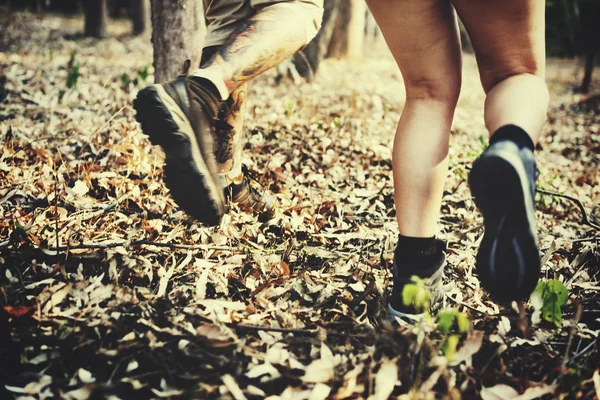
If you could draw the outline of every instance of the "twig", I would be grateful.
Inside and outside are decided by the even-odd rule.
[[[93,132],[92,136],[101,131],[105,127],[126,108],[126,106],[123,106],[116,112],[99,128],[94,132]]]
[[[470,310],[475,312],[483,316],[490,317],[497,317],[505,315],[507,315],[511,312],[508,311],[502,312],[496,314],[492,314],[484,311],[478,310],[478,309],[463,302],[461,302],[455,299],[449,295],[446,295],[446,298],[449,299],[456,304],[460,306],[464,306]]]
[[[189,245],[173,243],[164,243],[145,240],[138,240],[129,242],[125,241],[103,244],[85,244],[39,248],[39,250],[53,251],[57,252],[84,249],[109,249],[121,247],[133,247],[146,245],[167,248],[176,249],[199,250],[233,250],[231,247],[225,246],[195,245]],[[9,243],[5,246],[0,246],[0,248],[6,247]]]
[[[285,333],[289,333],[305,335],[314,335],[318,334],[318,329],[302,329],[288,328],[276,327],[262,326],[243,324],[232,324],[231,327],[236,328],[247,330],[260,331],[268,331]]]
[[[529,326],[527,318],[526,308],[524,302],[519,300],[517,303],[519,318],[517,326],[520,331],[525,339],[531,340],[531,334],[529,330]]]
[[[570,359],[568,363],[570,363],[584,354],[597,343],[593,340],[592,340],[589,345],[588,345],[583,349],[574,354],[572,358]]]
[[[585,225],[589,226],[597,230],[600,230],[600,225],[597,224],[591,221],[590,220],[586,211],[581,201],[574,197],[567,195],[559,193],[549,191],[537,188],[536,190],[538,193],[552,196],[562,198],[569,200],[573,202],[577,205],[580,210],[582,214],[582,218],[581,223]]]
[[[563,359],[562,367],[564,371],[569,361],[569,357],[568,357],[572,343],[573,338],[577,329],[577,325],[581,318],[582,314],[582,307],[580,303],[576,303],[577,309],[570,333],[569,338]]]

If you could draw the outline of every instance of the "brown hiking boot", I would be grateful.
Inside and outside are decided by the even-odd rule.
[[[244,175],[241,184],[230,184],[225,190],[225,194],[228,204],[235,204],[243,211],[255,213],[268,218],[272,217],[274,213],[275,200],[272,195],[264,194],[259,193],[256,189],[251,186],[250,181],[252,179],[251,174],[245,165],[241,167]]]
[[[218,225],[226,209],[224,195],[218,179],[212,131],[212,125],[222,101],[215,86],[206,79],[187,75],[190,61],[186,61],[183,74],[171,81],[146,87],[139,92],[133,104],[136,111],[136,119],[141,125],[142,130],[150,139],[153,144],[161,146],[165,153],[165,182],[177,204],[191,216],[208,225]]]

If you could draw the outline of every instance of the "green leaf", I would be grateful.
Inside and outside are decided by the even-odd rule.
[[[565,304],[567,304],[566,303],[568,299],[568,291],[567,289],[560,281],[556,280],[552,280],[548,281],[548,290],[549,290],[553,293],[555,293],[557,297],[557,301],[559,302],[561,306]]]
[[[469,321],[467,316],[462,313],[457,311],[456,313],[456,317],[458,326],[458,329],[460,333],[464,333],[468,331],[469,327]]]
[[[80,69],[79,64],[75,64],[71,69],[67,78],[66,85],[68,89],[71,89],[76,87],[78,79],[80,75]]]
[[[559,328],[562,324],[562,312],[561,307],[568,301],[568,291],[564,285],[558,280],[550,280],[546,282],[539,282],[534,292],[539,294],[542,300],[541,315],[545,320],[555,324]]]
[[[452,335],[447,338],[442,347],[442,350],[445,356],[449,359],[453,358],[456,353],[457,347],[459,340],[459,336],[457,335]]]
[[[469,327],[469,320],[467,316],[460,312],[456,310],[452,310],[448,311],[445,311],[438,313],[438,325],[439,329],[442,334],[447,334],[453,331],[455,332],[462,333],[467,332]],[[455,321],[456,323],[456,329],[455,326]]]
[[[455,312],[453,311],[443,311],[445,312],[440,312],[438,315],[438,325],[439,329],[442,334],[446,334],[449,333],[452,328],[455,318]]]
[[[403,303],[405,306],[409,306],[413,304],[419,290],[419,286],[412,284],[408,284],[404,286],[402,294]]]
[[[143,81],[144,81],[148,78],[149,74],[149,65],[146,65],[138,71],[137,76]]]

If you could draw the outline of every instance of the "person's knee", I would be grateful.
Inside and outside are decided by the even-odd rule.
[[[418,101],[420,100],[438,102],[453,109],[456,105],[460,92],[461,81],[460,76],[453,77],[447,77],[446,79],[423,77],[404,79],[406,88],[407,101]]]
[[[509,78],[521,75],[530,75],[538,77],[542,81],[544,80],[545,68],[544,64],[540,64],[534,57],[520,57],[512,56],[501,60],[482,57],[478,57],[478,61],[481,81],[484,91],[487,93],[500,83]]]
[[[323,5],[323,0],[300,0],[282,1],[256,0],[252,5],[258,10],[265,10],[267,9],[274,10],[278,9],[288,15],[293,15],[293,23],[303,25],[305,33],[305,45],[309,43],[317,34],[321,27],[324,10]]]

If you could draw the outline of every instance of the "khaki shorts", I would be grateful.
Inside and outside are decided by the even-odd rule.
[[[254,15],[258,9],[272,5],[283,3],[291,7],[300,7],[300,11],[306,11],[298,13],[298,17],[307,16],[307,43],[314,37],[320,28],[323,10],[323,0],[204,0],[205,17],[207,22],[207,32],[204,43],[204,47],[217,46],[222,45],[231,34],[236,30],[248,19]]]

